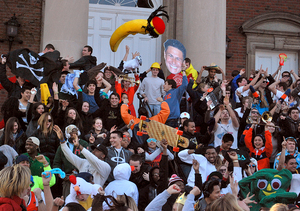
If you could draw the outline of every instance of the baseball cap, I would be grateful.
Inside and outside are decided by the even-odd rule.
[[[34,137],[30,137],[25,141],[27,141],[31,140],[35,145],[39,146],[40,144],[40,142],[38,138]]]
[[[190,114],[187,112],[182,112],[180,115],[181,120],[182,118],[186,118],[190,119]]]
[[[207,181],[209,181],[213,176],[217,176],[218,178],[222,180],[223,176],[220,172],[216,171],[213,172],[208,176]]]
[[[107,157],[108,151],[106,147],[102,144],[98,144],[96,145],[92,145],[91,148],[92,150],[96,149],[103,152],[105,155],[105,157]]]

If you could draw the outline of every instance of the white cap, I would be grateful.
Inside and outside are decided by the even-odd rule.
[[[191,119],[190,118],[190,114],[187,112],[182,112],[180,115],[181,120],[183,118]]]
[[[31,140],[35,145],[39,146],[40,144],[40,142],[38,138],[34,137],[30,137],[26,140]]]

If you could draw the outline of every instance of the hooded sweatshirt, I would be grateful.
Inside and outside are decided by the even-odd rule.
[[[26,211],[26,206],[24,200],[17,196],[13,196],[13,198],[4,198],[0,197],[0,211]]]
[[[129,181],[129,179],[131,175],[131,169],[129,164],[127,163],[123,163],[118,165],[114,168],[113,173],[115,180],[109,183],[107,187],[105,189],[105,194],[107,195],[111,195],[115,197],[117,197],[117,195],[121,195],[125,194],[128,196],[132,197],[135,201],[138,206],[138,203],[139,193],[137,187],[134,183]]]

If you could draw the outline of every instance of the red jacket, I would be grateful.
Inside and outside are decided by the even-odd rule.
[[[0,197],[0,211],[26,211],[26,206],[24,200],[17,196],[15,196],[11,199],[12,198],[4,198]],[[22,203],[23,207],[22,209],[21,205]]]
[[[260,170],[266,168],[270,168],[270,158],[273,150],[272,141],[272,136],[270,132],[269,131],[265,131],[265,137],[266,143],[265,141],[265,146],[258,150],[257,149],[253,147],[252,140],[252,135],[253,129],[251,128],[246,132],[245,139],[245,143],[247,147],[250,151],[250,157],[254,158],[257,160],[258,166],[257,165],[258,170]]]
[[[137,90],[139,86],[139,84],[135,84],[133,87],[129,87],[128,91],[127,89],[126,91],[123,87],[122,89],[120,82],[119,84],[117,80],[115,82],[115,87],[116,91],[120,96],[120,102],[118,103],[121,103],[121,97],[122,93],[126,93],[128,97],[128,101],[129,101],[128,105],[132,115],[135,116],[136,116],[136,113],[133,105],[134,95]],[[135,77],[136,82],[139,78],[139,77],[137,74]]]

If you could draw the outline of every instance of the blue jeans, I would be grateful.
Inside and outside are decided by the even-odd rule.
[[[153,112],[153,116],[157,115],[160,111],[161,109],[161,105],[159,104],[149,104],[149,106],[152,112]],[[149,117],[152,117],[152,115],[147,106],[146,107],[146,108],[149,114]]]

